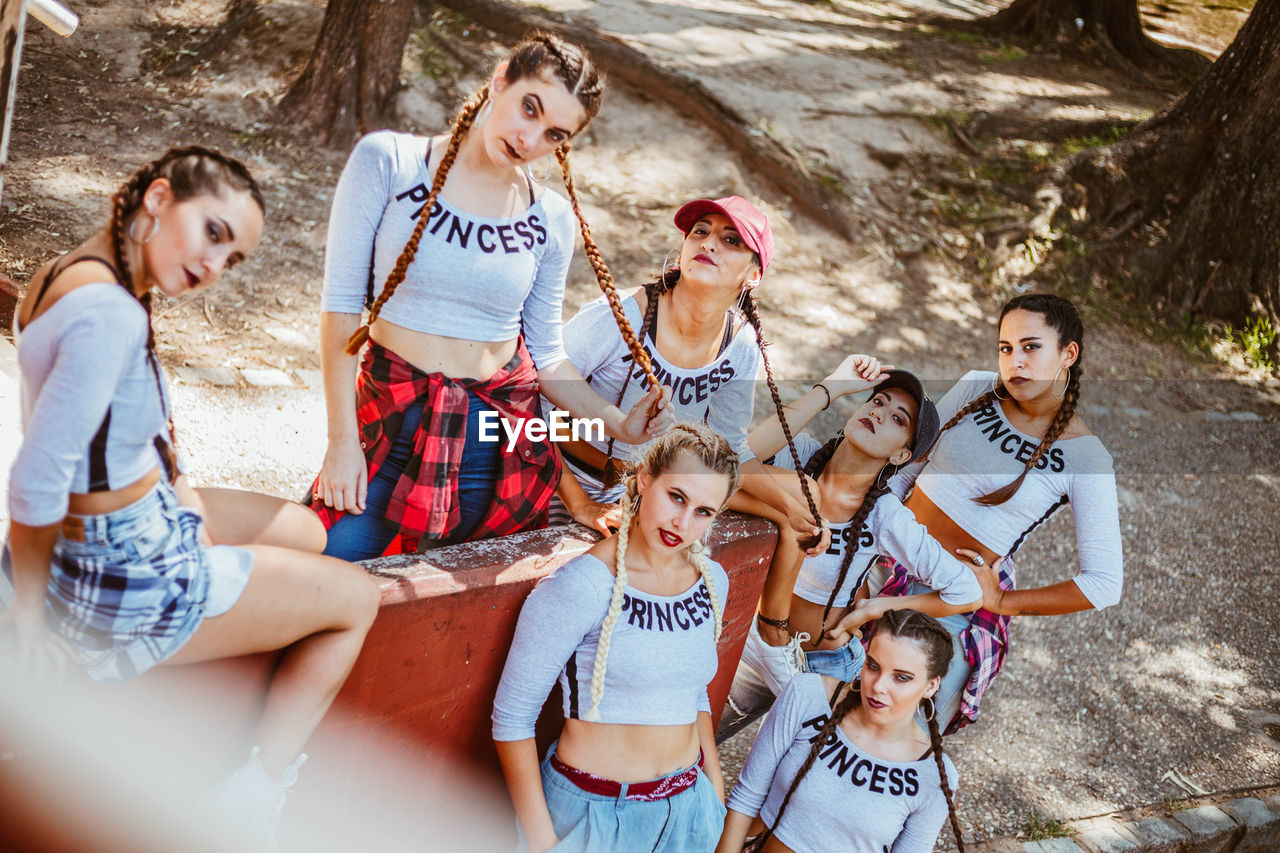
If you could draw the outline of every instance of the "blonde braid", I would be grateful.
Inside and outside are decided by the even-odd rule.
[[[629,485],[617,540],[616,561],[616,576],[612,588],[609,608],[601,626],[591,682],[591,709],[581,718],[588,722],[600,722],[599,707],[603,698],[608,655],[613,631],[620,615],[627,579],[625,556],[633,514],[631,509],[635,482],[633,478]]]
[[[584,244],[584,252],[595,273],[599,286],[606,296],[618,328],[634,359],[634,363],[643,370],[646,382],[651,390],[660,387],[649,357],[624,314],[621,301],[611,275],[591,234],[590,229],[580,206],[571,172],[569,160],[570,145],[567,141],[554,151],[561,166],[564,183],[574,212],[579,222]]]
[[[383,306],[406,276],[408,266],[414,260],[419,244],[462,142],[471,128],[481,107],[488,98],[489,89],[487,83],[466,101],[460,109],[454,123],[447,148],[437,168],[431,188],[413,232],[404,247],[393,268],[388,275],[377,298],[371,307],[368,321],[353,333],[345,348],[346,354],[355,355],[369,338],[370,327],[377,318]]]
[[[690,557],[698,570],[709,594],[714,618],[714,642],[718,644],[721,635],[723,618],[723,610],[718,598],[711,569],[710,561],[706,555],[705,547],[695,552],[690,548]]]

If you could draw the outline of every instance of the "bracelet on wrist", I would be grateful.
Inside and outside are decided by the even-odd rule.
[[[813,390],[821,388],[826,396],[826,402],[822,410],[823,411],[827,410],[830,406],[833,398],[824,383],[817,383],[813,386]]]

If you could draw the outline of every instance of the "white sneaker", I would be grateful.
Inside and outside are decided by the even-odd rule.
[[[760,635],[757,620],[753,618],[742,656],[742,662],[749,666],[763,679],[775,696],[780,695],[794,676],[808,671],[802,645],[810,639],[808,633],[801,633],[791,637],[785,646],[772,646],[766,643]]]
[[[254,746],[248,760],[214,788],[210,796],[210,805],[216,819],[229,828],[237,844],[254,851],[278,851],[276,837],[280,816],[287,796],[298,777],[298,770],[307,759],[307,754],[301,754],[284,772],[278,782],[270,780],[259,758],[260,747]]]

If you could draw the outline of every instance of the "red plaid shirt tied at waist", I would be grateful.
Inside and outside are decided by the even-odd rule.
[[[971,669],[956,715],[943,733],[950,736],[977,719],[981,698],[1002,667],[1010,646],[1009,622],[1011,617],[992,613],[984,609],[980,609],[969,615],[970,624],[959,637]],[[880,597],[908,595],[912,579],[906,568],[887,557],[882,557],[882,566],[892,567],[892,574],[879,594]],[[1015,566],[1010,556],[1004,556],[994,566],[1002,590],[1015,589]]]
[[[392,492],[385,518],[399,529],[404,552],[416,551],[421,538],[446,539],[462,519],[457,487],[466,431],[470,391],[512,425],[540,416],[536,370],[521,337],[511,360],[486,380],[450,377],[440,373],[424,373],[390,350],[371,342],[365,353],[357,385],[357,422],[368,466],[368,477],[371,481],[388,454],[402,424],[405,410],[422,405],[425,411],[422,427],[415,436],[413,452]],[[532,442],[521,429],[516,445],[509,453],[506,440],[499,441],[502,461],[492,503],[467,540],[477,540],[545,527],[550,500],[560,477],[560,459],[547,442]],[[328,530],[345,514],[322,504],[313,507]]]

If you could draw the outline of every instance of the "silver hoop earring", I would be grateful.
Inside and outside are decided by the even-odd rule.
[[[893,476],[889,469],[895,466],[887,465],[882,468],[880,473],[877,477],[875,485],[876,487],[876,491],[883,491],[887,486],[889,477]]]
[[[136,225],[140,220],[136,217],[130,224],[128,230],[128,236],[134,243],[143,244],[149,243],[155,237],[158,232],[159,226],[158,217],[147,211],[147,215],[151,217],[153,225],[148,234],[143,238],[139,239],[135,232]]]
[[[923,697],[919,704],[920,710],[923,717],[926,722],[932,722],[936,716],[936,707],[931,697]]]
[[[1065,395],[1067,389],[1069,385],[1070,377],[1069,368],[1068,371],[1067,378],[1063,383],[1061,392],[1057,392],[1053,390],[1056,385],[1059,376],[1065,368],[1060,366],[1051,383],[1051,392],[1056,399],[1062,399]]]
[[[737,308],[739,313],[746,314],[746,305],[751,289],[746,282],[744,282],[740,291],[739,297],[737,301]]]
[[[641,495],[637,492],[630,505],[630,514],[633,516],[637,514],[640,505]]]
[[[483,126],[491,112],[492,106],[492,98],[487,98],[477,114],[472,126],[478,127]]]
[[[991,392],[998,400],[1004,400],[1009,398],[1007,391],[1005,395],[1001,396],[1000,392],[1003,387],[1002,381],[997,373],[997,375],[992,384]]]
[[[554,158],[550,155],[545,155],[541,159],[545,161],[545,168],[541,175],[533,175],[531,164],[526,164],[525,169],[526,175],[532,180],[538,183],[545,183],[551,175]]]
[[[660,269],[659,282],[665,283],[669,269],[674,272],[679,273],[679,265],[678,265],[680,253],[679,249],[673,249],[665,256]]]

